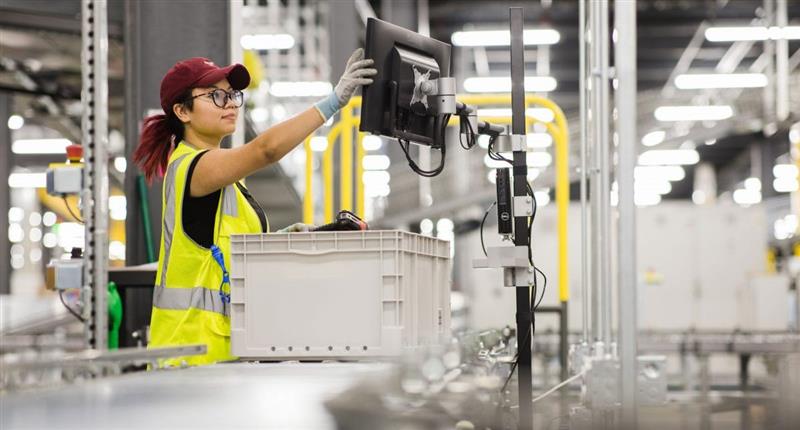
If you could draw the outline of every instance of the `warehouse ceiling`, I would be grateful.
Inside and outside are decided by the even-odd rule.
[[[687,104],[700,100],[725,101],[735,105],[737,114],[736,119],[713,124],[696,124],[692,130],[668,129],[664,147],[684,145],[688,133],[717,143],[702,150],[701,155],[720,168],[734,162],[748,144],[758,137],[764,125],[761,121],[764,106],[760,89],[695,92],[675,90],[671,79],[676,71],[697,73],[725,69],[731,71],[764,71],[762,43],[710,43],[697,36],[706,25],[747,25],[763,15],[761,0],[655,0],[638,2],[638,46],[639,136],[661,126],[653,119],[653,109],[660,104]],[[0,4],[0,90],[14,91],[14,111],[23,113],[29,123],[43,125],[77,141],[80,128],[80,26],[78,1],[2,0]],[[487,7],[486,1],[460,0],[429,0],[432,37],[448,41],[454,31],[472,28],[503,28],[507,26],[507,5],[525,6],[528,27],[553,27],[561,33],[561,41],[548,49],[549,73],[558,80],[558,88],[548,96],[564,108],[570,120],[572,141],[577,142],[578,42],[578,2],[574,0],[502,2],[504,7]],[[110,0],[109,5],[109,69],[110,127],[121,131],[124,105],[123,77],[124,61],[122,34],[123,0]],[[454,65],[459,78],[483,75],[507,75],[509,68],[508,53],[502,48],[471,49],[455,48]],[[794,39],[789,45],[793,88],[799,88],[800,41]],[[526,51],[527,68],[536,74],[537,60],[544,58],[535,46]],[[800,2],[789,1],[789,20],[795,24],[800,17]],[[800,90],[792,94],[793,106],[800,104]],[[382,1],[373,0],[369,3],[379,12]],[[674,197],[687,197],[676,190]],[[39,163],[39,159],[20,161]]]

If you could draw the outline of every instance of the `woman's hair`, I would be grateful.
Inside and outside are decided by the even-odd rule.
[[[163,176],[168,164],[169,156],[174,145],[184,139],[184,125],[171,108],[168,112],[147,117],[144,122],[139,144],[133,155],[134,161],[143,172],[148,183],[151,183],[154,178]],[[178,98],[190,111],[193,107],[193,99],[190,98],[192,89],[188,90]]]

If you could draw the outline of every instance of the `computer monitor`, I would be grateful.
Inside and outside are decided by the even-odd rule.
[[[367,24],[365,57],[374,60],[378,73],[373,79],[373,84],[366,86],[363,90],[360,131],[397,138],[403,141],[440,148],[444,146],[444,123],[449,117],[433,114],[427,108],[426,96],[420,92],[418,87],[415,95],[415,82],[419,82],[421,78],[432,81],[439,77],[450,77],[451,45],[442,42],[375,18],[369,18]]]

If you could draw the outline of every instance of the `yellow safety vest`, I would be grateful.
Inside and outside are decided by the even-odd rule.
[[[161,364],[173,366],[185,364],[200,365],[235,359],[230,353],[230,306],[219,293],[223,279],[221,266],[215,260],[210,249],[201,246],[189,237],[183,229],[182,214],[184,193],[189,192],[186,188],[189,165],[201,151],[181,142],[171,154],[164,179],[162,195],[162,231],[159,260],[155,283],[150,331],[150,346],[154,347],[199,344],[207,344],[207,354],[200,356],[188,356],[165,360]],[[236,185],[232,184],[222,189],[215,219],[213,242],[222,251],[226,269],[230,271],[230,234],[259,233],[263,230],[257,213]],[[229,295],[230,285],[225,284],[221,287]]]

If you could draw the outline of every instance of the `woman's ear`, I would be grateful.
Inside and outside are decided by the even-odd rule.
[[[182,103],[177,103],[173,105],[173,112],[182,123],[189,123],[190,121],[189,111],[186,106]]]

